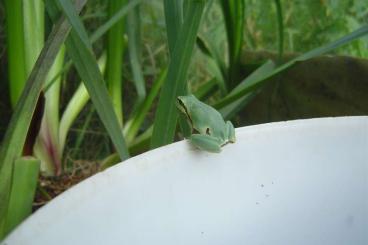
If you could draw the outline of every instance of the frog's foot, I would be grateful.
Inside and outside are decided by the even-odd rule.
[[[221,150],[221,145],[218,139],[214,137],[208,135],[194,134],[188,138],[191,142],[191,143],[197,147],[202,150],[209,151],[207,152],[219,153]]]
[[[235,143],[236,139],[235,134],[235,130],[233,124],[229,121],[227,121],[226,124],[226,135],[229,142],[234,143]]]

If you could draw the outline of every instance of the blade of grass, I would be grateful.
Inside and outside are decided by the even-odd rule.
[[[151,138],[152,140],[153,125],[152,125],[144,132],[138,136],[134,138],[133,142],[131,142],[131,144],[129,147],[129,149],[132,153],[132,155],[137,155],[146,151],[149,150],[150,146]]]
[[[297,62],[302,61],[324,54],[337,48],[348,43],[365,35],[368,34],[368,25],[362,27],[355,31],[331,43],[318,48],[312,50],[306,53],[299,56],[275,69],[269,73],[265,74],[257,79],[244,85],[243,84],[241,89],[237,89],[236,92],[230,94],[223,99],[218,102],[213,106],[218,109],[219,109],[244,96],[255,89],[263,84],[265,80],[266,80],[281,72],[295,64]]]
[[[92,43],[93,43],[100,39],[104,34],[108,32],[108,30],[122,18],[127,15],[130,11],[140,3],[146,1],[144,0],[134,0],[125,6],[124,6],[118,11],[106,22],[102,25],[91,35],[90,39]],[[48,87],[52,85],[58,78],[58,77],[71,67],[73,61],[69,61],[64,64],[64,65],[63,69],[50,80],[47,83],[47,87],[45,87],[45,91],[47,91]],[[57,11],[57,9],[54,10]]]
[[[146,96],[145,82],[140,61],[140,56],[141,52],[140,47],[141,40],[140,35],[140,26],[139,9],[139,5],[128,14],[127,21],[128,45],[130,62],[132,70],[133,76],[134,85],[135,85],[138,97],[137,102],[137,106],[143,101]]]
[[[217,79],[214,78],[210,80],[201,85],[193,94],[198,98],[203,101],[204,100],[205,100],[218,89],[218,84]]]
[[[120,19],[116,24],[112,26],[108,32],[107,37],[107,56],[106,79],[107,87],[113,103],[115,112],[119,122],[121,128],[123,124],[122,89],[122,72],[124,51],[125,47],[124,42],[124,19]],[[126,4],[127,0],[117,0],[113,1],[108,1],[108,16],[111,17],[123,6]]]
[[[93,107],[91,107],[89,112],[85,120],[76,140],[73,148],[77,150],[77,152],[82,143],[84,138],[85,138],[86,132],[87,129],[90,124],[92,117],[95,111]],[[117,155],[119,154],[114,153]],[[74,155],[78,155],[76,154],[75,154]],[[77,153],[76,151],[75,153]],[[73,156],[75,157],[77,156]],[[119,159],[120,161],[120,158]]]
[[[186,86],[186,77],[200,22],[202,13],[205,5],[205,0],[199,1],[190,1],[190,4],[182,26],[178,34],[176,43],[171,56],[170,64],[169,64],[167,77],[163,85],[157,110],[155,117],[153,135],[151,145],[153,147],[158,147],[169,143],[173,141],[177,119],[177,112],[175,106],[176,96],[184,94]],[[170,11],[165,11],[166,13]]]
[[[70,30],[70,26],[67,20],[62,17],[57,23],[50,34],[32,71],[27,81],[21,96],[16,106],[13,114],[9,123],[9,126],[4,137],[0,151],[0,239],[4,236],[5,220],[7,214],[11,179],[14,160],[20,157],[26,137],[29,125],[40,93],[45,79],[50,68],[62,44],[66,38]],[[76,2],[77,9],[79,12],[86,0],[80,0]]]
[[[169,54],[169,60],[171,62],[174,51],[175,45],[178,40],[179,31],[182,27],[183,23],[183,16],[186,15],[189,8],[193,1],[173,0],[175,1],[164,1],[164,8],[165,16],[166,30],[168,42]],[[179,124],[181,131],[185,133],[185,135],[190,135],[190,128],[182,114],[179,114]],[[183,93],[184,94],[188,93],[187,89],[189,88],[185,85]]]
[[[92,34],[90,38],[92,43],[93,43],[103,36],[107,31],[124,17],[130,12],[139,4],[145,0],[132,0],[124,6],[118,11],[106,22],[102,25]]]
[[[227,35],[228,42],[229,64],[228,76],[229,84],[229,88],[235,87],[240,68],[239,64],[241,53],[241,49],[243,42],[244,16],[244,0],[221,0],[221,4],[223,12]]]
[[[74,6],[70,0],[56,0],[58,6],[66,16],[72,27],[72,32],[74,31],[77,33],[80,40],[87,48],[88,50],[92,51],[92,46],[87,33],[78,15],[75,10]]]
[[[86,88],[82,81],[79,86],[69,101],[63,113],[60,121],[59,134],[59,147],[60,147],[59,151],[63,153],[67,136],[67,135],[72,124],[87,103],[90,97]],[[106,62],[106,54],[102,54],[98,61],[98,66],[102,74],[105,72]]]
[[[266,74],[268,74],[273,71],[276,67],[276,65],[273,61],[269,60],[261,66],[239,84],[236,89],[233,90],[230,94],[230,95],[240,90],[245,86],[248,84],[261,78]],[[250,101],[256,94],[257,90],[254,91],[222,108],[219,111],[225,119],[230,119]]]
[[[210,72],[210,73],[214,74],[217,79],[217,81],[222,93],[225,94],[227,93],[227,86],[225,81],[227,74],[226,68],[222,58],[221,59],[218,53],[219,52],[213,52],[213,48],[210,48],[210,45],[206,43],[204,39],[199,36],[198,36],[196,40],[197,48],[198,46],[201,51],[201,52],[207,56],[208,60],[208,68]]]
[[[9,203],[9,207],[7,215],[5,233],[7,234],[12,230],[26,218],[31,214],[32,210],[32,206],[37,185],[38,177],[40,166],[40,160],[32,157],[22,157],[15,161],[14,166],[12,181]]]
[[[44,4],[42,0],[34,0],[30,1],[23,1],[23,10],[24,32],[24,37],[26,69],[26,74],[29,75],[40,53],[44,43]]]
[[[66,43],[67,50],[80,76],[84,82],[88,92],[99,116],[107,131],[118,153],[122,160],[129,158],[129,155],[122,132],[111,101],[101,73],[98,67],[97,62],[93,54],[89,40],[84,40],[86,35],[86,31],[77,13],[69,0],[56,0],[60,5],[63,12],[65,13],[73,28],[68,38],[65,43]],[[56,12],[51,12],[53,8],[47,8],[52,19],[56,16]],[[52,4],[52,2],[48,2],[48,4]]]
[[[124,134],[128,143],[128,145],[131,143],[138,133],[141,126],[149,110],[152,106],[154,100],[158,94],[160,89],[162,85],[165,80],[167,72],[167,69],[164,69],[160,74],[156,80],[155,80],[151,89],[148,95],[145,99],[144,101],[137,109],[134,113],[132,117],[126,123],[124,127]]]
[[[6,28],[7,32],[6,35],[7,41],[8,63],[8,69],[9,85],[11,104],[14,109],[17,101],[20,96],[24,86],[27,77],[26,72],[25,60],[24,41],[23,17],[22,4],[23,0],[4,0],[5,7],[6,21]]]
[[[181,27],[183,20],[183,0],[164,0],[164,10],[166,26],[167,37],[168,41],[169,52],[171,55],[174,51],[174,49],[176,41],[178,35],[178,31]]]

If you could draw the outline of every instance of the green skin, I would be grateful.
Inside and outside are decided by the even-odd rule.
[[[221,147],[230,142],[233,143],[236,141],[235,134],[235,129],[230,121],[225,122],[221,114],[216,110],[210,106],[200,101],[193,95],[188,95],[186,96],[179,96],[177,99],[177,109],[184,114],[191,129],[191,134],[188,138],[191,142],[193,144],[200,149],[205,151],[217,153],[221,151]]]

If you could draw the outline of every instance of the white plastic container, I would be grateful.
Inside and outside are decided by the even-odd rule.
[[[166,245],[170,244],[270,244],[274,245],[301,244],[368,245],[368,117],[343,117],[293,121],[252,126],[236,129],[237,142],[225,146],[220,154],[213,154],[196,150],[186,141],[175,143],[143,154],[113,167],[84,181],[61,195],[30,217],[2,242],[7,245],[18,244],[154,244]]]

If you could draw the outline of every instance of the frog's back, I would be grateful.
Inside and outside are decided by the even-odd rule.
[[[198,100],[198,105],[193,106],[193,110],[195,110],[195,113],[193,113],[193,116],[197,118],[193,118],[194,121],[201,120],[205,121],[207,125],[203,125],[203,126],[208,127],[217,134],[221,133],[225,127],[226,124],[221,114],[216,110],[210,106]]]

